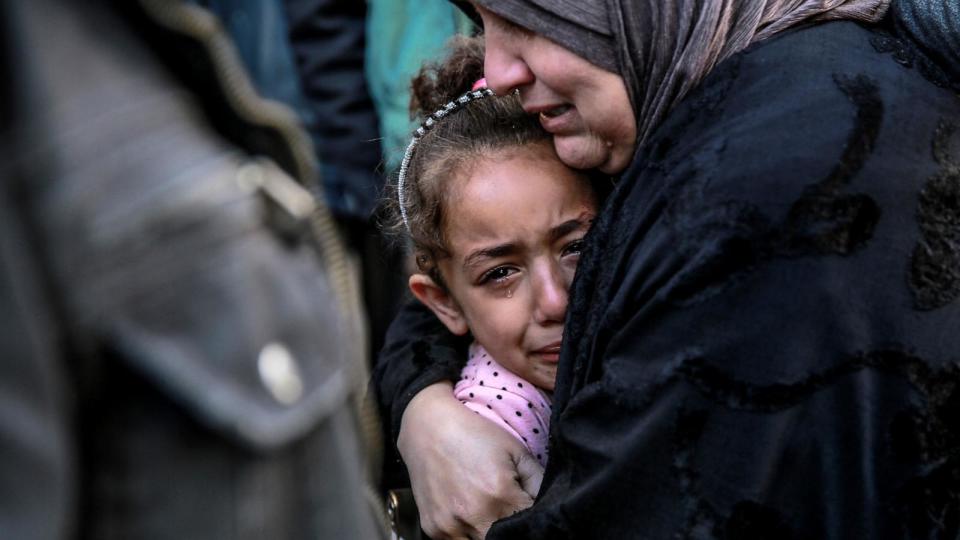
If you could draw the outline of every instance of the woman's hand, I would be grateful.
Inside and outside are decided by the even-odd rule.
[[[420,513],[421,527],[434,540],[467,538],[482,539],[493,522],[530,506],[540,486],[543,470],[522,444],[500,427],[463,406],[454,396],[451,383],[436,383],[419,392],[405,409],[397,446],[409,472],[414,496]]]

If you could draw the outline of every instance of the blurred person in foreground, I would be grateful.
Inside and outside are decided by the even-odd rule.
[[[189,0],[214,12],[223,22],[224,28],[231,37],[258,93],[289,106],[304,126],[314,146],[324,195],[350,251],[360,264],[369,335],[369,351],[378,351],[387,325],[397,311],[400,294],[404,289],[397,263],[391,259],[374,224],[374,212],[383,187],[378,116],[371,99],[365,72],[367,3],[350,0]]]
[[[359,294],[325,203],[311,194],[317,180],[311,145],[287,110],[257,98],[216,19],[204,10],[175,1],[1,1],[0,64],[6,82],[0,108],[3,154],[0,182],[0,315],[0,530],[5,538],[207,538],[380,538],[384,535],[375,503],[369,499],[354,397],[363,384]]]

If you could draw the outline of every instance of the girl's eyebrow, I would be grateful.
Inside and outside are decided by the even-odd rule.
[[[473,251],[464,260],[463,268],[468,268],[480,264],[483,259],[493,259],[514,254],[519,250],[519,246],[515,243],[506,243]],[[548,237],[552,243],[573,232],[581,229],[589,225],[592,220],[592,216],[586,213],[577,218],[566,221],[552,228],[548,232]]]
[[[507,256],[517,252],[518,248],[517,243],[506,243],[499,245],[477,250],[469,254],[464,260],[464,268],[467,268],[478,265],[484,259],[492,259]]]

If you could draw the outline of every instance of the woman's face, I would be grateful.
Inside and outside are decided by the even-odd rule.
[[[544,390],[553,390],[567,305],[568,291],[578,263],[584,237],[596,213],[596,204],[589,181],[560,162],[549,145],[545,143],[518,149],[482,160],[471,166],[443,210],[449,219],[444,232],[449,255],[437,262],[449,290],[451,312],[437,314],[455,334],[470,331],[499,363]]]
[[[614,174],[626,168],[632,159],[636,143],[636,129],[635,118],[623,80],[620,76],[598,67],[551,41],[514,24],[481,7],[476,7],[483,20],[486,49],[484,72],[488,86],[502,96],[518,88],[525,111],[539,115],[543,127],[554,136],[554,143],[557,154],[568,166],[580,169],[596,168],[605,173]]]

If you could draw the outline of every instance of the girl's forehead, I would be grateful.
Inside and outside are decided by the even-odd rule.
[[[595,212],[593,194],[588,181],[575,171],[566,167],[555,158],[547,159],[528,152],[515,154],[503,159],[493,159],[477,164],[458,186],[456,196],[452,197],[446,210],[446,233],[452,252],[460,252],[467,246],[473,246],[479,243],[527,241],[541,240],[560,223],[574,219],[586,212]]]
[[[454,205],[468,205],[478,209],[488,206],[499,208],[505,206],[512,208],[543,205],[551,203],[556,204],[563,200],[578,199],[592,192],[590,184],[583,174],[564,165],[556,155],[550,145],[538,145],[530,147],[510,150],[477,159],[470,168],[462,174],[452,201]]]

